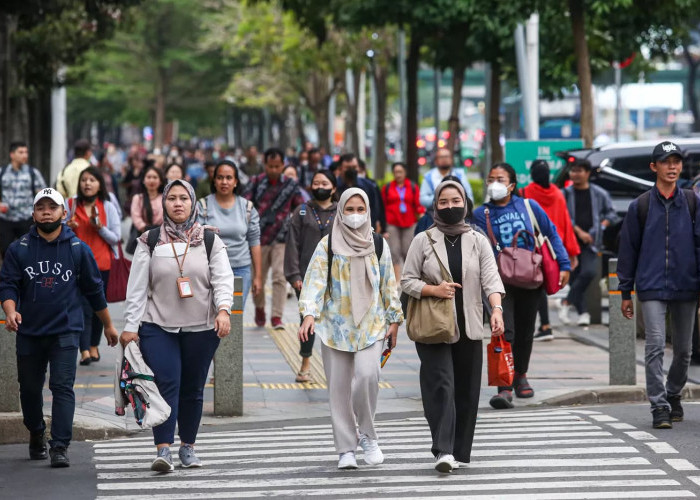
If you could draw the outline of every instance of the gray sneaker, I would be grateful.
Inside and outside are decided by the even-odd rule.
[[[156,459],[152,462],[151,469],[152,471],[163,472],[170,472],[174,470],[174,467],[172,459],[171,452],[169,447],[164,447],[158,450]]]
[[[194,449],[191,445],[184,445],[179,448],[179,457],[181,464],[182,468],[202,467],[202,463],[200,459],[196,456]]]

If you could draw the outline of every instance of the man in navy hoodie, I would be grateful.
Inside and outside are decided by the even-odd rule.
[[[101,276],[91,250],[63,222],[65,213],[63,197],[55,189],[47,188],[40,191],[34,198],[33,225],[28,233],[10,245],[0,272],[0,301],[6,316],[6,328],[16,333],[16,345],[20,399],[25,426],[30,432],[29,455],[34,460],[47,458],[42,391],[48,364],[50,370],[49,387],[52,393],[52,418],[50,447],[51,467],[69,467],[67,449],[71,440],[75,403],[74,384],[80,333],[83,329],[83,315],[80,296],[84,296],[104,324],[104,333],[110,346],[116,345],[118,337],[107,309]]]
[[[618,267],[619,287],[622,297],[622,314],[630,320],[633,316],[632,290],[636,289],[643,313],[646,336],[645,363],[647,394],[651,407],[654,428],[672,428],[672,421],[682,421],[681,391],[686,383],[691,353],[691,341],[700,286],[700,220],[697,216],[699,200],[692,190],[678,189],[677,184],[683,165],[682,152],[676,144],[666,141],[654,147],[650,167],[657,175],[656,185],[630,203],[621,231]],[[673,359],[664,385],[663,359],[666,340],[666,312],[670,312],[672,327]]]

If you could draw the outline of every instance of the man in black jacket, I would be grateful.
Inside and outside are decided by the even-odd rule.
[[[651,406],[654,428],[672,428],[672,421],[682,421],[681,392],[686,383],[691,349],[691,340],[700,285],[700,221],[696,215],[699,200],[693,191],[679,189],[677,183],[683,166],[682,151],[673,143],[666,141],[654,147],[650,166],[657,176],[656,185],[630,204],[621,231],[618,268],[619,286],[622,296],[622,314],[630,320],[633,316],[632,292],[635,288],[642,308],[646,335],[645,362],[647,393]],[[666,340],[666,312],[671,314],[672,328],[673,360],[664,386],[663,359]]]

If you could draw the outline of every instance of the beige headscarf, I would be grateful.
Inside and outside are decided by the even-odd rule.
[[[371,275],[371,256],[374,252],[369,201],[365,192],[358,188],[349,188],[341,195],[338,205],[337,214],[333,222],[332,235],[332,248],[334,254],[348,257],[350,262],[351,296],[351,308],[355,326],[359,325],[362,319],[370,308],[372,302],[373,290],[370,279]],[[352,229],[343,222],[344,218],[343,211],[348,200],[354,196],[361,196],[367,208],[367,221],[358,229]]]

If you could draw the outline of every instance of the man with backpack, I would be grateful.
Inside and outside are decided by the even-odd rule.
[[[622,297],[622,313],[628,320],[634,316],[632,294],[635,287],[641,306],[646,330],[645,364],[647,393],[651,406],[654,429],[672,428],[672,421],[682,421],[681,392],[686,383],[691,351],[691,340],[700,285],[700,224],[696,216],[698,200],[693,190],[679,189],[677,185],[683,166],[682,152],[676,144],[665,140],[654,148],[650,167],[657,175],[656,185],[630,203],[621,231],[618,267],[619,287]],[[663,359],[666,342],[666,313],[670,313],[672,329],[673,358],[665,385]]]
[[[10,143],[10,163],[0,169],[0,257],[4,257],[5,253],[12,242],[28,232],[32,222],[32,200],[38,191],[46,187],[45,181],[39,171],[27,164],[28,158],[28,148],[26,143],[19,141]]]
[[[91,251],[63,222],[65,216],[64,199],[55,189],[45,188],[34,197],[33,219],[35,223],[27,234],[10,245],[0,272],[0,301],[6,316],[6,328],[16,334],[17,364],[21,406],[25,425],[30,433],[29,454],[32,460],[46,459],[50,454],[52,467],[66,467],[70,465],[67,452],[72,436],[72,428],[75,405],[74,385],[80,333],[83,329],[82,296],[86,299],[104,325],[104,333],[110,347],[116,345],[118,337],[107,309],[100,272]],[[50,371],[49,386],[52,393],[51,430],[50,450],[47,455],[43,409],[43,390],[47,365]]]
[[[85,139],[80,139],[75,142],[74,149],[74,159],[67,165],[63,169],[59,174],[56,181],[56,188],[63,197],[67,199],[71,198],[77,194],[79,177],[83,170],[90,166],[90,159],[92,155],[92,147],[89,141]]]

